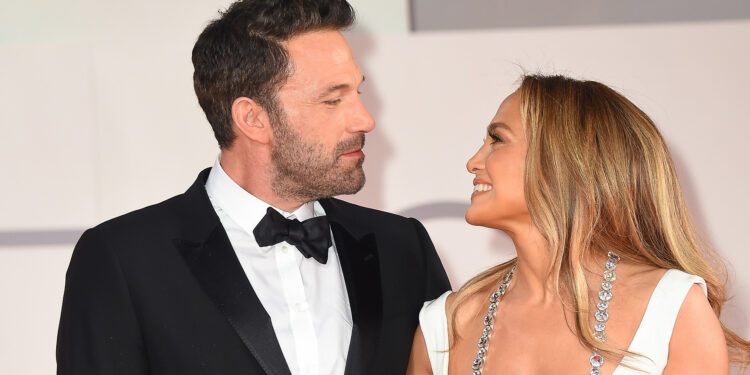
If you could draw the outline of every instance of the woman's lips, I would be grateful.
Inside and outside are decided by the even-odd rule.
[[[492,190],[492,184],[482,183],[475,181],[473,191],[471,195],[472,197],[475,195],[483,193]]]

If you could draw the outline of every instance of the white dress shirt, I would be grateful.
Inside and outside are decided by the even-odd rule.
[[[265,247],[258,246],[252,231],[265,214],[269,205],[246,191],[230,178],[216,160],[205,185],[209,198],[226,232],[243,269],[255,292],[271,319],[274,330],[284,356],[292,374],[309,375],[343,374],[345,367],[352,329],[352,317],[344,279],[334,242],[328,251],[328,262],[322,265],[313,258],[305,258],[296,247],[285,242]],[[273,207],[286,218],[295,218],[301,221],[326,214],[319,202],[315,201],[305,204],[291,214]]]

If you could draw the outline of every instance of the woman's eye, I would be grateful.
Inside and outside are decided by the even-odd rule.
[[[503,142],[502,138],[494,134],[489,134],[490,139],[492,144],[500,142]]]

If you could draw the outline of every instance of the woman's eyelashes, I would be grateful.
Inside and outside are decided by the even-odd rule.
[[[503,141],[503,139],[499,136],[493,133],[488,133],[488,137],[490,138],[491,144],[500,143],[504,142]]]

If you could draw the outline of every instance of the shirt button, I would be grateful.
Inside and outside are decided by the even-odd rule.
[[[295,303],[295,310],[298,312],[303,312],[307,311],[308,307],[308,304],[305,302]]]
[[[288,251],[288,246],[284,245],[282,245],[281,249],[282,253],[285,253],[285,255]]]

